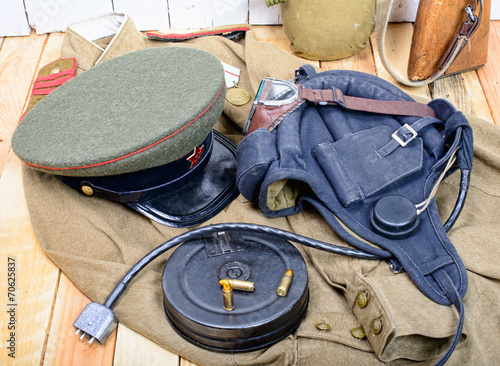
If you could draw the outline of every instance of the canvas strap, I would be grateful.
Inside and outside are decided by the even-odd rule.
[[[385,40],[388,22],[393,3],[393,0],[376,0],[376,13],[375,30],[378,50],[382,63],[390,74],[399,82],[405,85],[417,87],[426,85],[434,81],[445,74],[460,53],[468,43],[470,38],[475,32],[479,26],[481,21],[483,6],[483,0],[476,0],[474,8],[469,10],[470,13],[466,11],[466,16],[454,40],[450,45],[447,50],[438,63],[437,71],[427,79],[420,81],[412,81],[406,78],[402,78],[393,71],[388,63],[385,50]],[[473,15],[479,7],[479,12],[477,16]]]

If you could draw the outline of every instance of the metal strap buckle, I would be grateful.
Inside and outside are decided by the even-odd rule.
[[[346,108],[345,98],[344,95],[341,90],[334,87],[332,88],[333,94],[333,98],[335,103],[340,106]],[[341,96],[342,100],[339,99],[339,96]]]
[[[417,132],[409,125],[405,124],[402,126],[396,131],[392,134],[392,138],[397,141],[400,145],[400,146],[404,147],[416,137],[418,136]],[[408,132],[411,133],[411,136],[407,138],[404,136],[408,134]]]
[[[296,69],[294,75],[294,83],[297,84],[299,80],[298,79],[298,78],[300,74],[300,70],[298,69]]]

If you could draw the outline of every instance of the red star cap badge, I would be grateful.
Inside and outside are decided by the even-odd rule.
[[[190,170],[191,169],[197,165],[201,158],[203,154],[204,149],[204,145],[203,145],[200,147],[197,146],[193,149],[193,153],[186,159],[191,162]]]

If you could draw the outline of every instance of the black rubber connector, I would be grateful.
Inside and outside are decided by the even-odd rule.
[[[375,204],[370,220],[374,230],[381,235],[388,238],[404,238],[414,230],[419,225],[419,219],[415,204],[409,199],[400,195],[391,195],[382,198]]]

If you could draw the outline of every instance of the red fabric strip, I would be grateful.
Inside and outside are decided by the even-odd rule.
[[[33,88],[34,90],[38,89],[55,87],[61,85],[67,81],[73,78],[73,76],[67,76],[51,81],[47,81],[41,82],[35,81],[34,87]]]
[[[47,95],[57,88],[47,88],[45,89],[33,90],[32,95]]]
[[[62,76],[69,75],[70,75],[74,76],[75,72],[75,69],[67,69],[60,72],[44,76],[39,77],[35,79],[35,83],[37,82],[41,82],[54,80]]]

